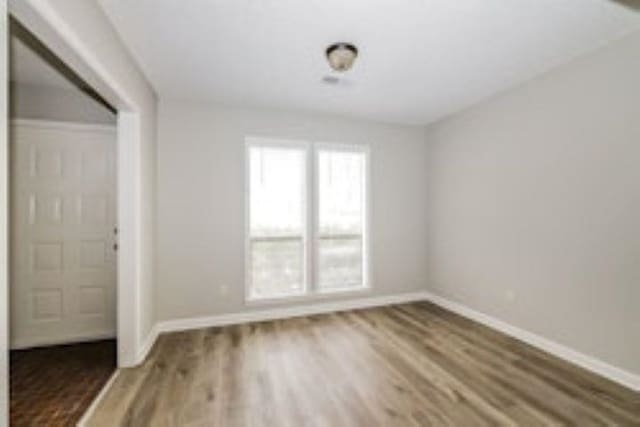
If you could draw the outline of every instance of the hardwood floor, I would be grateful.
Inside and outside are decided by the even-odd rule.
[[[414,303],[394,306],[168,334],[160,337],[146,362],[138,368],[123,370],[88,423],[95,426],[312,426],[443,425],[468,426],[499,425],[635,425],[640,426],[640,394],[604,379],[504,335],[428,303]]]

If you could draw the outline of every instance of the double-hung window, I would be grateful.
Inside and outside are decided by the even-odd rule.
[[[368,152],[367,147],[272,140],[260,138],[247,138],[247,296],[250,300],[288,297],[368,288],[369,283],[367,263],[368,248]]]

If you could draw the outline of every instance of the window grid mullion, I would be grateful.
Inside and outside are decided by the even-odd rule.
[[[316,160],[316,151],[313,143],[310,143],[307,159],[308,161],[308,181],[307,185],[309,197],[307,222],[310,237],[308,243],[308,253],[309,289],[309,293],[315,294],[317,291],[318,275],[317,268],[317,234],[318,214],[317,183]]]

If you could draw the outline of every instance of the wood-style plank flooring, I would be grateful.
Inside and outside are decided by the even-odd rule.
[[[511,338],[428,303],[414,303],[385,307],[167,334],[160,337],[146,362],[138,368],[123,370],[91,418],[90,426],[408,426],[449,425],[457,426],[516,425],[530,426],[546,425],[640,425],[640,394],[556,358]]]

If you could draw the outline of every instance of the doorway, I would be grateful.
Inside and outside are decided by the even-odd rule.
[[[26,0],[0,0],[0,77],[8,83],[8,20],[11,15],[31,32],[87,84],[82,90],[95,95],[93,99],[117,108],[117,116],[117,215],[118,221],[117,282],[117,363],[119,368],[136,366],[144,360],[154,340],[153,319],[153,290],[154,164],[152,155],[155,138],[157,100],[151,87],[133,61],[96,3],[83,1],[57,2]],[[8,319],[8,219],[9,212],[8,189],[8,117],[6,113],[8,96],[6,83],[0,87],[0,136],[0,317]],[[0,426],[8,420],[8,321],[0,322]]]
[[[55,424],[74,426],[116,368],[117,302],[117,212],[116,147],[117,139],[115,110],[16,20],[10,22],[10,97],[9,159],[10,217],[10,419],[12,425]]]

